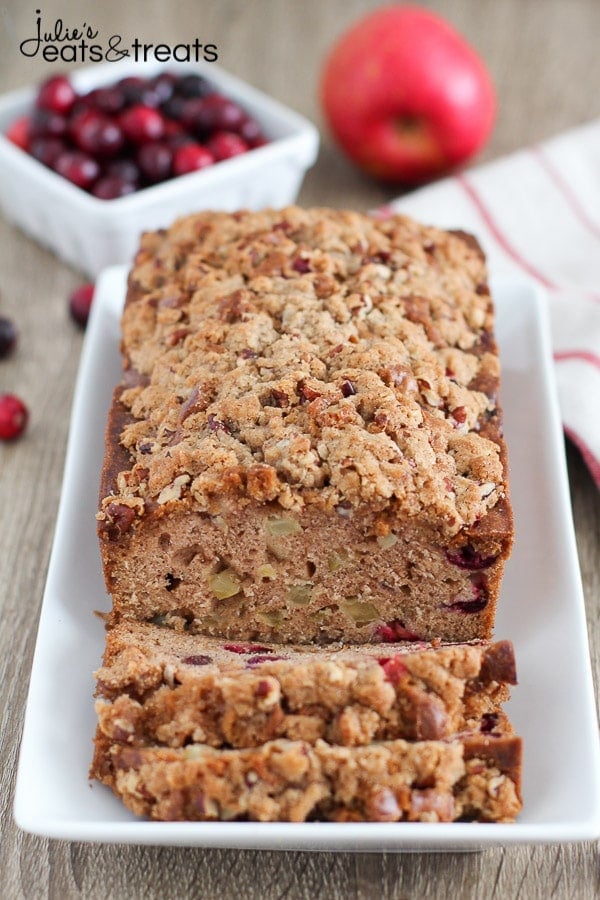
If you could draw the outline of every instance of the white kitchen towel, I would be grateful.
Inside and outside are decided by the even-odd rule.
[[[487,254],[493,275],[517,275],[530,279],[545,289],[548,298],[558,392],[565,433],[579,448],[599,489],[600,487],[600,121],[574,129],[544,143],[407,194],[384,207],[444,228],[460,228],[476,234]]]

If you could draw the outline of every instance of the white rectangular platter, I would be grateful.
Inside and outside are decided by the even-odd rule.
[[[508,711],[524,740],[524,809],[516,824],[326,823],[159,823],[137,820],[106,787],[87,781],[95,723],[92,671],[100,665],[105,631],[94,610],[108,611],[95,530],[95,516],[106,417],[114,387],[120,381],[119,320],[125,293],[125,270],[113,267],[100,277],[85,342],[75,395],[60,506],[40,620],[22,742],[15,803],[16,822],[26,831],[54,838],[103,842],[212,847],[357,851],[476,850],[492,845],[577,841],[600,835],[600,753],[584,609],[568,492],[562,436],[554,388],[550,346],[543,297],[527,283],[501,282],[494,286],[503,373],[502,391],[517,537],[500,598],[495,637],[514,641],[520,679]]]

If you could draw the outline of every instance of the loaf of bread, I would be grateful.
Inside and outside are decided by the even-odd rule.
[[[314,745],[301,741],[275,740],[249,749],[215,749],[202,744],[190,744],[182,748],[148,747],[136,748],[97,742],[94,775],[114,790],[134,813],[161,820],[231,820],[240,818],[263,821],[300,821],[310,820],[399,822],[512,821],[520,809],[521,741],[510,732],[501,735],[465,734],[448,741],[389,741],[358,747],[335,746],[318,739]]]
[[[231,640],[293,642],[416,640],[470,641],[490,638],[504,564],[511,547],[513,531],[498,394],[499,368],[484,256],[471,236],[421,226],[402,216],[381,220],[357,213],[292,207],[276,212],[202,213],[179,220],[168,230],[145,235],[131,274],[122,325],[125,380],[115,393],[108,431],[98,521],[106,583],[113,600],[113,620],[151,621]]]
[[[482,727],[487,734],[506,728],[501,706],[509,698],[509,684],[516,683],[514,652],[510,642],[433,647],[410,644],[337,646],[320,649],[299,645],[229,643],[146,624],[122,623],[109,630],[103,667],[96,672],[97,688],[98,739],[133,746],[147,746],[158,743],[174,748],[200,742],[215,747],[251,747],[279,737],[313,743],[318,739],[350,746],[392,739],[425,740],[445,738]]]
[[[356,213],[291,207],[277,212],[201,213],[178,221],[168,230],[145,235],[130,276],[122,326],[123,377],[110,412],[97,522],[106,582],[113,601],[102,668],[96,672],[98,725],[91,776],[107,784],[135,813],[159,820],[358,821],[512,821],[521,809],[521,743],[502,708],[517,677],[511,642],[490,642],[499,587],[514,536],[498,392],[500,374],[484,257],[473,237],[418,225],[403,216],[382,220]]]

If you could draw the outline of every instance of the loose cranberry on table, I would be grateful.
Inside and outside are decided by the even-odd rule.
[[[16,328],[11,320],[5,317],[0,317],[0,359],[7,357],[13,350],[16,345],[18,337],[18,333]]]
[[[0,395],[0,440],[8,441],[13,440],[20,436],[25,429],[28,421],[29,415],[27,408],[21,400],[15,395],[7,393]]]
[[[69,309],[71,316],[78,325],[85,327],[87,323],[94,295],[95,285],[90,283],[82,285],[73,291],[69,298]]]

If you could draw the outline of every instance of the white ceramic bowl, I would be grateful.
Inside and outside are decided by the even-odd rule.
[[[295,200],[306,170],[314,163],[318,150],[318,131],[310,122],[285,106],[211,64],[136,63],[125,61],[98,65],[72,73],[71,77],[76,90],[83,92],[131,74],[150,76],[164,69],[170,70],[195,71],[207,77],[218,90],[240,103],[247,112],[258,120],[270,142],[264,146],[197,172],[178,177],[119,199],[108,201],[100,200],[78,188],[40,163],[6,139],[4,134],[11,123],[31,109],[36,93],[34,88],[17,91],[0,97],[0,207],[6,217],[67,262],[94,278],[106,265],[130,262],[135,253],[141,232],[167,226],[178,216],[202,209],[227,210],[285,206]]]

